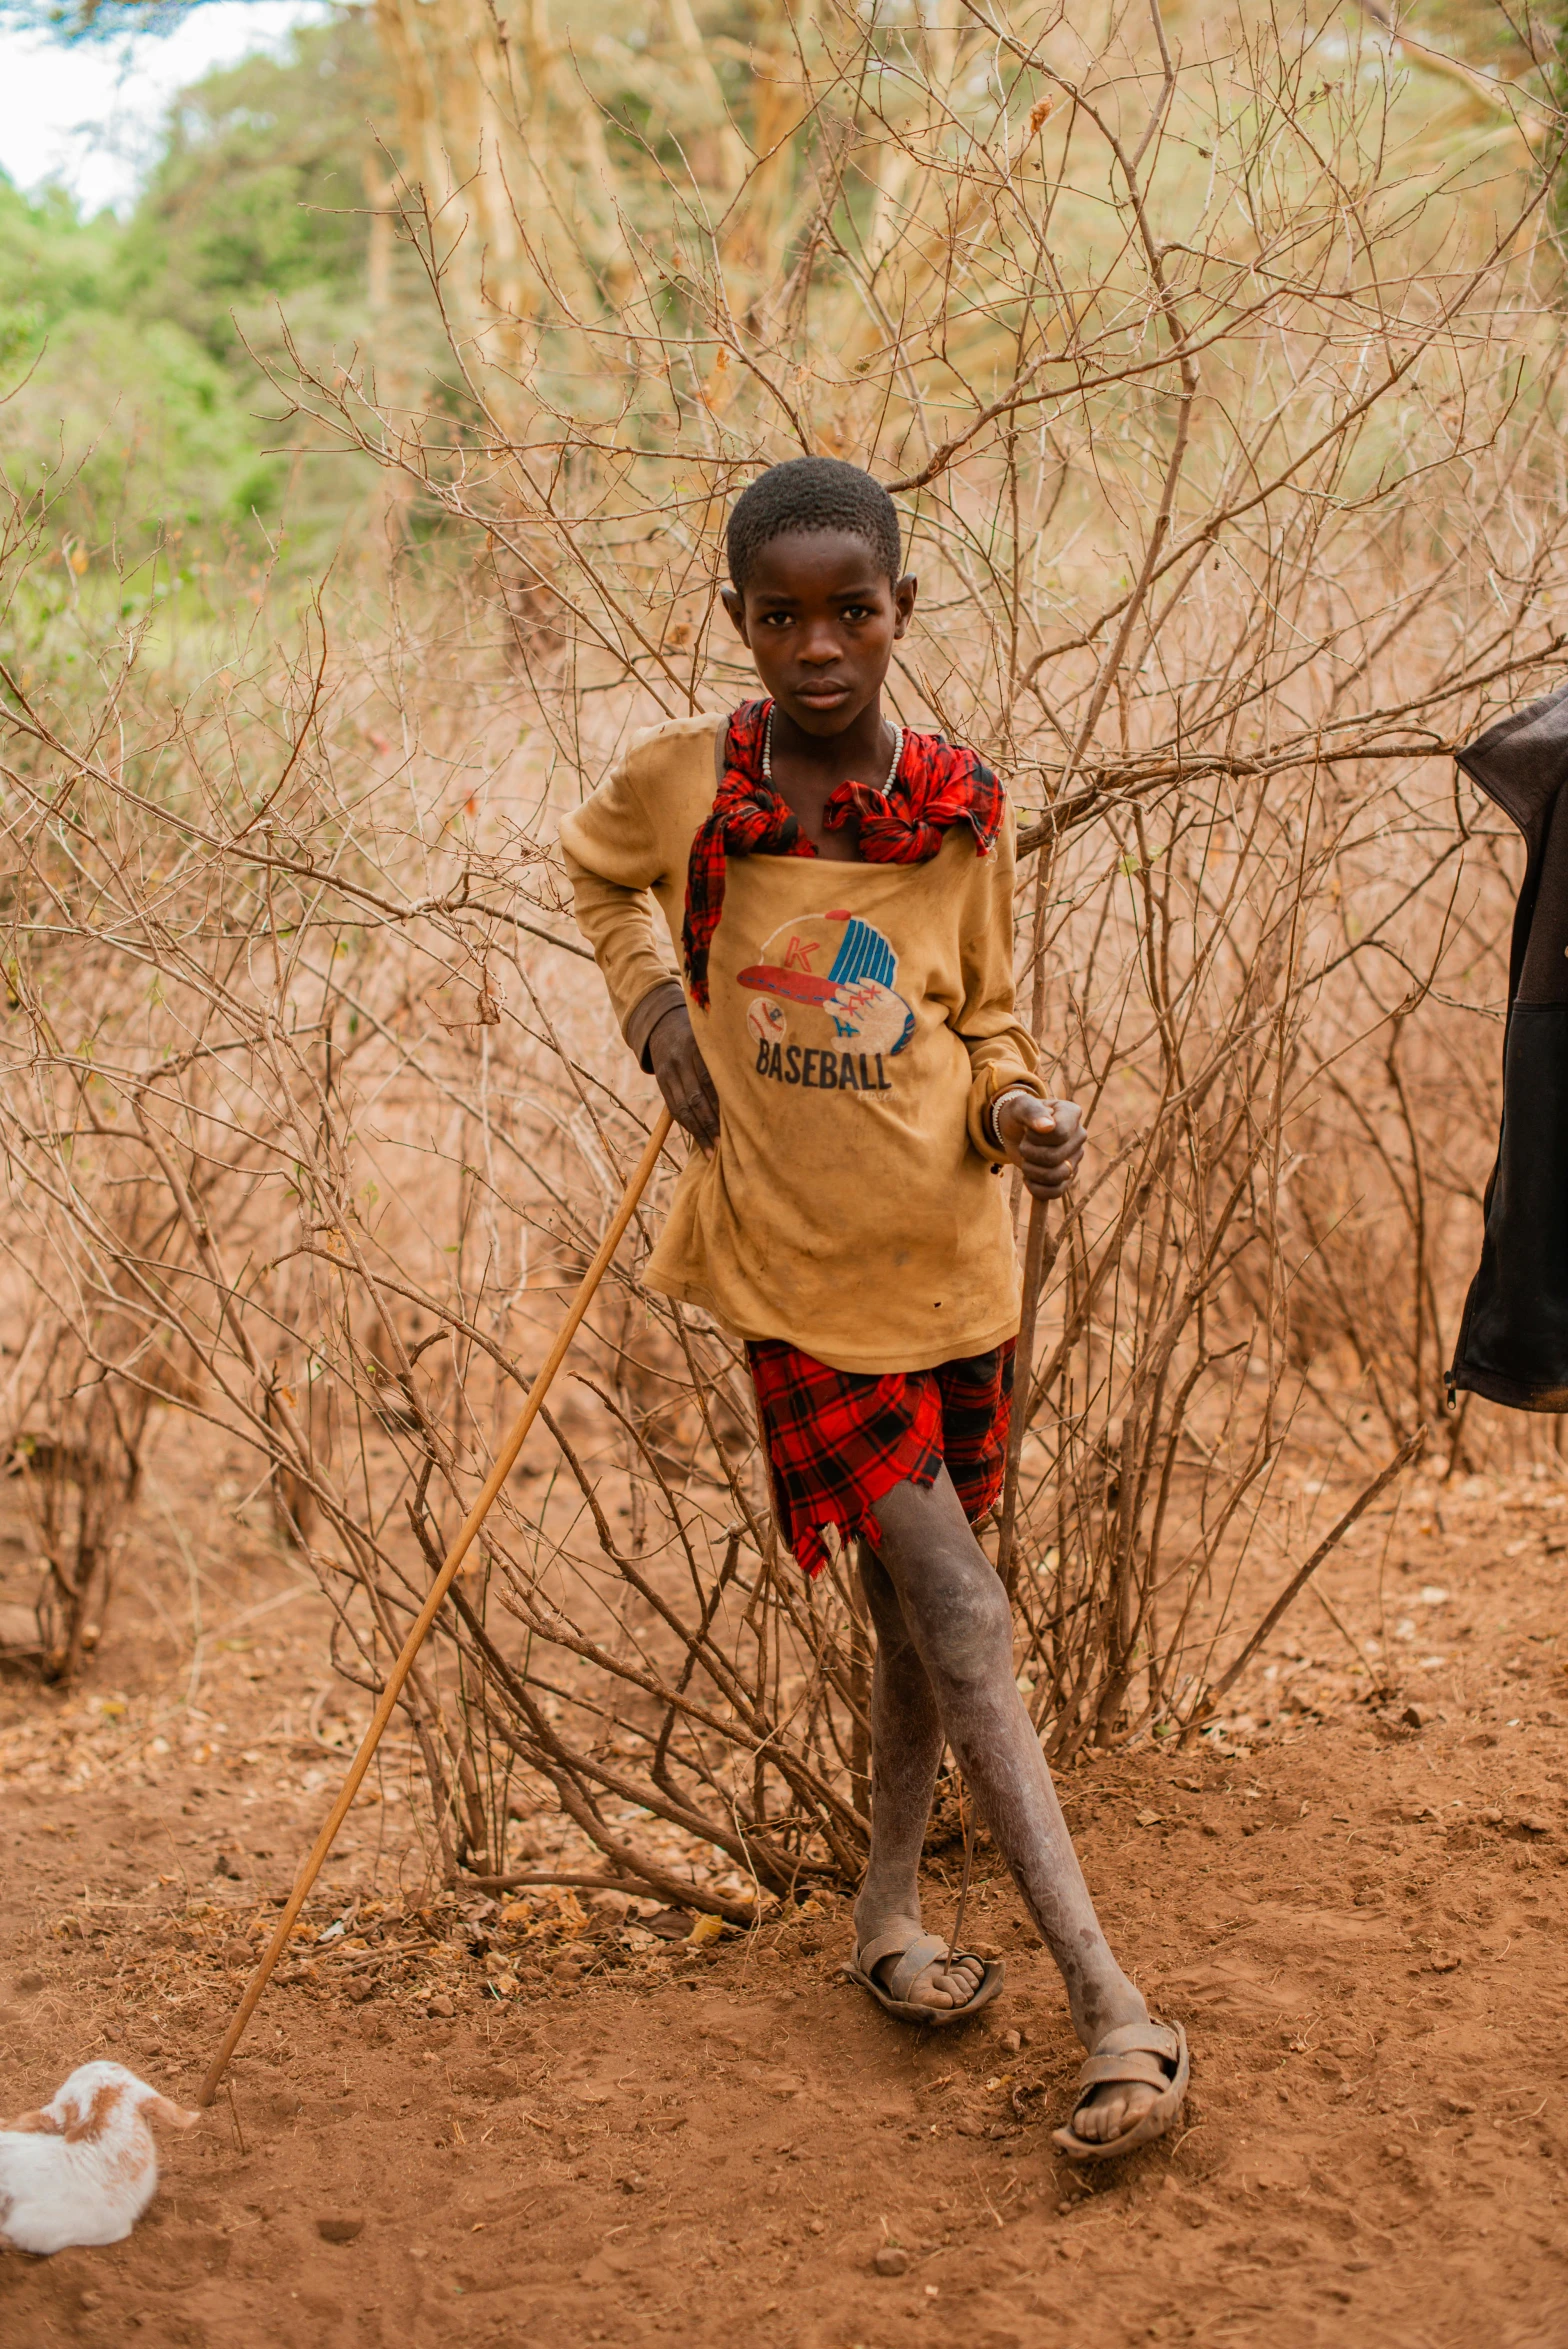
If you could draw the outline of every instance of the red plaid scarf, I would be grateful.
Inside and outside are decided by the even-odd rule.
[[[946,830],[966,821],[975,833],[978,854],[989,854],[1002,821],[1005,802],[1001,784],[973,752],[932,734],[906,733],[898,771],[886,791],[851,780],[837,786],[825,805],[824,824],[834,830],[856,820],[862,859],[874,863],[919,863],[936,857]],[[762,775],[762,753],[770,702],[745,703],[729,720],[723,774],[711,811],[694,836],[689,860],[682,943],[686,972],[694,1000],[707,1007],[709,952],[723,910],[728,856],[758,854],[816,857],[816,847],[803,837],[798,819]]]

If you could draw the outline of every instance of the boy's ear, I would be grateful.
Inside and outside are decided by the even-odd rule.
[[[744,600],[739,591],[732,586],[723,586],[720,591],[723,605],[737,633],[743,642],[749,644],[745,618]]]
[[[896,618],[894,637],[901,637],[905,632],[913,615],[917,598],[918,584],[917,577],[912,574],[906,574],[894,582],[893,589]]]

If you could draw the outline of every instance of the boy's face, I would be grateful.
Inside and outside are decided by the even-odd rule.
[[[727,587],[722,597],[735,627],[753,655],[763,686],[788,717],[807,735],[830,738],[846,732],[877,698],[890,663],[893,644],[904,634],[916,603],[916,580],[911,575],[892,582],[863,538],[841,530],[797,532],[768,541],[756,556],[744,593]]]

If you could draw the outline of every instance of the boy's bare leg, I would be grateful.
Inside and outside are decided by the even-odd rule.
[[[1147,2020],[1146,2004],[1113,1957],[1097,1919],[1036,1734],[1015,1686],[1010,1609],[996,1574],[976,1542],[945,1469],[930,1489],[903,1482],[877,1504],[882,1539],[878,1556],[862,1555],[862,1571],[880,1642],[873,1694],[873,1851],[855,1919],[861,1941],[919,1914],[914,1875],[943,1734],[975,1794],[981,1813],[1062,1973],[1077,2035],[1091,2049],[1110,2028]],[[1152,2087],[1130,2083],[1102,2086],[1074,2125],[1086,2137],[1118,2137],[1156,2099]],[[922,1992],[933,2005],[951,2005],[961,1969]]]
[[[922,1933],[919,1868],[945,1736],[935,1697],[892,1584],[873,1551],[861,1544],[858,1563],[876,1634],[871,1690],[872,1840],[866,1875],[855,1906],[857,1940],[862,1943],[903,1928],[911,1942]],[[984,1964],[974,1959],[951,1969],[937,1962],[907,1992],[911,2002],[942,2008],[967,2004],[983,1979]],[[879,1978],[890,1973],[898,1960],[889,1957],[876,1967]]]

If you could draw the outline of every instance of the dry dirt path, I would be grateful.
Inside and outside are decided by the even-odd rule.
[[[622,1948],[618,1917],[567,1943],[418,1903],[417,1871],[391,1805],[362,1816],[317,1914],[347,1925],[264,2004],[234,2074],[235,2102],[169,2148],[160,2199],[128,2244],[39,2263],[0,2253],[0,2343],[157,2343],[157,2349],[451,2349],[451,2344],[748,2343],[875,2349],[1156,2341],[1511,2349],[1568,2342],[1564,1901],[1568,1806],[1555,1641],[1560,1562],[1536,1495],[1476,1484],[1442,1504],[1451,1668],[1428,1670],[1424,1727],[1348,1699],[1318,1723],[1288,1720],[1248,1754],[1123,1757],[1072,1774],[1065,1789],[1111,1932],[1157,2008],[1188,2023],[1195,2080],[1183,2135],[1108,2171],[1076,2174],[1050,2149],[1076,2061],[1053,1980],[1001,1881],[982,1885],[975,1936],[1009,1957],[1008,1995],[970,2030],[910,2035],[836,1978],[848,1931],[841,1903],[705,1949]],[[175,1560],[143,1614],[129,1601],[89,1688],[63,1699],[0,1681],[0,2112],[37,2102],[74,2063],[109,2054],[188,2096],[242,1979],[246,1931],[288,1872],[339,1764],[304,1733],[320,1655],[320,1610],[260,1539]],[[1337,1569],[1336,1605],[1356,1637],[1393,1614],[1352,1559]],[[186,1566],[209,1593],[201,1659],[174,1614]],[[1410,1578],[1432,1572],[1411,1522]],[[1300,1627],[1332,1657],[1323,1617]]]

